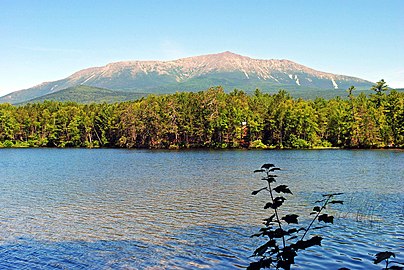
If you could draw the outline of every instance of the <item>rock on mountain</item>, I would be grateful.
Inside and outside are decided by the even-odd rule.
[[[315,70],[288,60],[278,60],[274,59],[268,60],[255,59],[230,52],[223,53],[184,58],[172,61],[127,61],[112,63],[102,67],[93,67],[79,71],[64,79],[52,82],[46,82],[31,88],[14,92],[0,98],[0,102],[20,103],[59,91],[74,86],[84,85],[120,91],[144,93],[168,93],[178,91],[195,91],[204,90],[212,86],[222,85],[226,89],[231,90],[235,88],[242,89],[247,91],[259,88],[264,91],[269,89],[280,88],[297,90],[302,89],[347,89],[351,84],[359,88],[369,88],[373,83],[358,78],[328,73]]]

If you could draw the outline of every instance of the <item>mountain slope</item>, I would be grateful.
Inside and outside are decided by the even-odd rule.
[[[237,88],[249,91],[259,87],[263,90],[284,88],[300,90],[309,89],[347,89],[351,84],[360,89],[369,88],[372,83],[362,79],[318,71],[288,60],[268,60],[254,59],[229,52],[184,58],[173,61],[128,61],[112,63],[102,67],[94,67],[79,71],[64,79],[52,82],[47,82],[31,88],[15,92],[0,98],[0,102],[18,103],[49,94],[74,86],[85,85],[121,91],[152,93],[168,93],[178,91],[194,91],[203,90],[215,85],[223,85],[228,91]]]
[[[138,99],[147,95],[143,93],[134,93],[118,91],[88,86],[80,85],[64,89],[50,94],[44,95],[22,103],[27,103],[42,102],[46,100],[57,101],[70,101],[80,103],[101,103],[105,102],[108,103],[119,102]]]

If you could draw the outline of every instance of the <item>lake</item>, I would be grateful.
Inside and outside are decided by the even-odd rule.
[[[250,192],[264,186],[259,175],[251,173],[265,163],[274,163],[283,170],[278,173],[278,182],[289,186],[293,193],[281,209],[299,214],[303,223],[322,193],[343,192],[344,205],[333,205],[328,212],[335,216],[334,225],[315,232],[324,237],[321,247],[314,247],[299,254],[293,269],[337,269],[344,266],[353,269],[381,269],[382,265],[371,264],[374,253],[387,250],[395,252],[399,261],[404,261],[404,150],[317,150],[249,151],[245,150],[223,151],[161,151],[106,149],[0,149],[0,269],[234,269],[246,267],[251,260],[250,256],[259,245],[264,243],[264,238],[249,238],[252,234],[257,233],[264,219],[272,213],[262,208],[268,200],[264,193],[253,197]]]

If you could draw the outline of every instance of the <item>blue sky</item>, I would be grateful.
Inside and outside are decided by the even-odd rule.
[[[373,81],[385,79],[391,87],[404,87],[404,0],[386,0],[382,1],[364,0],[296,0],[292,1],[248,0],[243,1],[195,0],[174,1],[166,0],[131,1],[71,0],[0,0],[0,95],[30,87],[45,81],[51,81],[64,78],[81,69],[124,60],[170,60],[184,57],[229,51],[259,59],[288,59],[321,71],[354,76]]]

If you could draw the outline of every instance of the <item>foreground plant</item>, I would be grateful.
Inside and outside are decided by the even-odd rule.
[[[334,217],[323,212],[329,204],[343,204],[342,200],[334,200],[334,197],[343,194],[341,193],[324,194],[322,199],[314,202],[320,204],[314,207],[310,215],[315,215],[307,227],[298,227],[298,214],[288,214],[281,216],[279,209],[287,199],[280,194],[293,194],[287,185],[279,185],[275,186],[277,175],[272,173],[281,169],[272,164],[264,164],[259,170],[255,170],[254,173],[263,173],[264,177],[261,179],[267,182],[267,186],[252,192],[252,195],[256,195],[261,192],[267,192],[270,197],[270,201],[265,204],[264,209],[271,209],[274,213],[264,220],[264,225],[257,234],[255,234],[251,237],[262,237],[267,239],[267,242],[262,245],[255,250],[252,256],[260,258],[258,261],[250,263],[250,265],[246,268],[252,270],[265,268],[286,269],[290,269],[291,265],[295,263],[295,258],[298,254],[298,252],[314,246],[321,246],[322,237],[316,235],[306,239],[309,231],[323,228],[326,226],[313,226],[315,221],[327,223],[333,223]]]
[[[403,268],[402,266],[394,265],[390,266],[390,263],[392,263],[404,265],[404,263],[402,263],[395,261],[389,261],[391,257],[392,257],[396,258],[395,253],[387,251],[383,252],[380,252],[375,255],[375,258],[373,262],[375,264],[377,264],[383,261],[385,261],[385,268],[382,269],[389,270],[402,270]]]

